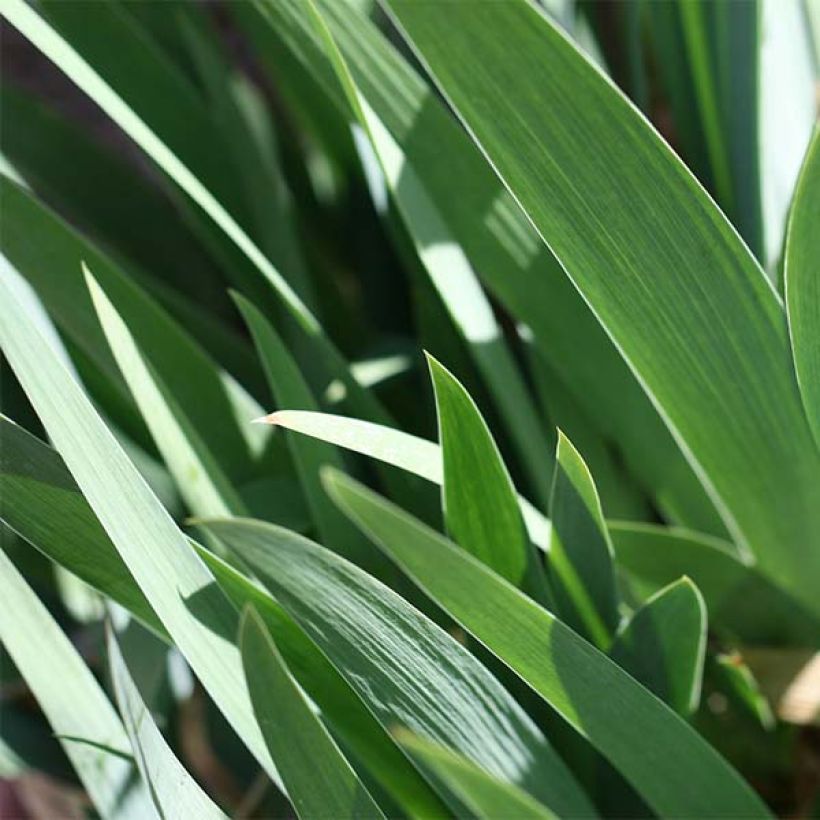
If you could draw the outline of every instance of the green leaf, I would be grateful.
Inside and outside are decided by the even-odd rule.
[[[400,468],[433,483],[441,485],[444,481],[441,448],[433,442],[379,424],[330,414],[305,411],[283,410],[269,415],[265,421],[336,445]],[[544,550],[548,549],[550,529],[550,522],[527,500],[519,495],[518,500],[527,530],[531,541]]]
[[[401,148],[359,91],[349,67],[320,11],[320,5],[311,1],[305,5],[313,12],[314,26],[348,102],[351,122],[365,135],[377,158],[386,185],[402,217],[421,265],[489,387],[532,486],[546,499],[548,492],[548,478],[543,463],[549,458],[545,436],[530,395],[517,367],[489,302],[467,257],[450,232],[436,205],[408,162]]]
[[[766,730],[772,730],[775,726],[776,721],[770,703],[766,697],[760,690],[759,684],[740,653],[720,653],[715,656],[714,661],[723,683],[729,694],[742,704]]]
[[[185,769],[161,734],[138,690],[132,678],[112,629],[108,626],[106,643],[111,675],[119,709],[141,774],[160,818],[195,817],[205,820],[224,820],[227,816],[219,809]]]
[[[820,619],[781,588],[774,584],[753,565],[740,559],[731,544],[711,537],[676,528],[668,528],[657,525],[610,522],[609,528],[619,568],[627,572],[631,580],[637,581],[642,592],[652,594],[687,574],[697,586],[707,605],[711,628],[747,643],[769,646],[820,646]]]
[[[806,156],[793,203],[786,240],[785,261],[785,290],[794,364],[806,414],[817,443],[820,448],[820,323],[820,276],[817,271],[820,257],[820,241],[817,234],[817,226],[820,222],[820,131],[816,130]]]
[[[198,515],[240,515],[246,512],[244,504],[219,466],[208,446],[196,432],[184,412],[173,399],[173,394],[144,357],[130,331],[89,269],[83,264],[86,282],[101,325],[122,373],[164,459],[174,477],[181,494],[191,511]]]
[[[6,417],[0,415],[0,517],[5,524],[39,549],[58,564],[66,567],[78,577],[122,605],[158,634],[165,635],[165,631],[123,561],[77,488],[76,484],[57,453]]]
[[[638,609],[618,634],[608,654],[618,664],[680,714],[686,716],[694,712],[699,705],[706,644],[707,616],[706,607],[698,588],[687,578],[682,578],[657,592]]]
[[[0,490],[2,518],[43,553],[128,610],[167,641],[169,637],[56,452],[9,421],[0,416]],[[238,613],[251,603],[265,620],[294,674],[332,727],[409,817],[437,817],[446,813],[442,803],[332,665],[267,593],[212,553],[193,544]]]
[[[288,793],[298,816],[302,819],[336,817],[385,817],[332,738],[314,713],[298,686],[263,622],[255,611],[249,607],[244,613],[240,627],[240,644],[247,683],[256,716],[269,750],[280,771]]]
[[[820,552],[805,550],[806,535],[820,533],[820,512],[815,489],[820,481],[820,450],[814,447],[793,378],[787,367],[788,341],[782,306],[766,277],[740,239],[687,170],[621,94],[528,2],[431,4],[386,0],[387,7],[509,190],[514,195],[641,382],[715,502],[740,548],[755,553],[764,572],[793,590],[812,610],[820,608],[815,590],[820,582]]]
[[[110,748],[125,756],[130,752],[128,737],[114,709],[82,658],[4,552],[0,549],[0,593],[3,603],[0,619],[0,638],[52,726],[99,814],[107,818],[145,818],[153,816],[145,792],[129,789],[134,767],[131,763],[100,748]],[[89,741],[81,744],[65,738],[73,736]]]
[[[327,473],[328,488],[337,502],[431,597],[533,689],[615,766],[660,816],[769,816],[765,806],[747,784],[698,734],[650,692],[564,624],[451,542],[367,489],[340,474]]]
[[[489,430],[472,398],[454,376],[432,357],[427,358],[435,392],[443,472],[442,496],[446,527],[453,539],[469,552],[512,583],[543,600],[547,595],[543,568],[528,539],[512,480]]]
[[[25,392],[89,504],[148,601],[206,689],[240,737],[271,777],[278,777],[253,717],[243,680],[238,651],[233,643],[239,616],[218,588],[216,581],[128,459],[83,392],[28,317],[8,287],[5,277],[0,279],[0,343]]]
[[[720,521],[692,471],[631,373],[556,261],[469,138],[425,81],[380,31],[350,2],[322,2],[320,9],[368,107],[368,120],[377,116],[404,156],[398,188],[408,179],[416,179],[440,213],[444,226],[466,255],[471,266],[511,315],[530,329],[541,352],[571,388],[578,401],[645,486],[652,487],[663,510],[690,526],[722,532]],[[241,4],[241,16],[264,58],[280,53],[303,66],[304,78],[292,69],[276,75],[283,85],[311,78],[346,117],[349,106],[313,25],[308,5],[301,0],[280,0],[274,3]]]
[[[383,572],[388,571],[382,556],[374,555],[347,520],[328,499],[319,479],[319,469],[324,463],[343,468],[341,456],[335,447],[319,441],[288,435],[288,445],[291,451],[318,531],[324,543],[350,560],[372,572],[379,568]],[[318,410],[318,404],[293,359],[278,334],[257,308],[239,294],[234,294],[235,301],[252,335],[272,393],[278,406],[300,407],[306,410]]]
[[[99,323],[80,265],[85,262],[126,324],[144,356],[167,387],[173,391],[173,399],[212,451],[220,466],[232,480],[247,479],[253,475],[265,437],[249,435],[247,418],[260,408],[231,377],[215,365],[194,339],[112,261],[24,191],[4,178],[0,180],[4,209],[4,229],[0,238],[3,253],[32,286],[60,328],[115,384],[121,384],[121,375]]]
[[[514,817],[523,820],[546,820],[557,816],[522,790],[489,775],[482,769],[466,758],[440,745],[403,730],[397,730],[396,736],[400,743],[409,753],[431,769],[478,818]]]
[[[620,620],[618,609],[619,598],[616,586],[612,547],[595,485],[583,458],[559,429],[555,470],[550,508],[552,524],[548,568],[561,619],[600,648],[607,650]]]
[[[595,812],[563,762],[534,723],[499,683],[466,649],[395,593],[342,558],[298,535],[265,522],[236,520],[204,522],[204,527],[252,567],[264,585],[336,667],[386,729],[400,725],[457,750],[496,777],[519,786],[560,814],[583,817]]]

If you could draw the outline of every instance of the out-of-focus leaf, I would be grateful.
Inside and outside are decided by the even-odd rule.
[[[218,294],[214,268],[167,198],[116,153],[96,144],[78,128],[33,97],[4,84],[0,90],[0,105],[4,125],[0,139],[3,151],[14,167],[45,202],[65,215],[105,247],[162,277],[177,288],[190,291],[186,272],[197,270],[197,292],[191,295],[195,299],[214,300]],[[72,162],[64,162],[64,156],[71,156]],[[151,237],[151,243],[144,242],[146,235]]]
[[[109,747],[130,758],[128,737],[115,711],[91,672],[71,643],[4,552],[0,549],[0,592],[3,602],[0,618],[0,638],[40,705],[55,733],[65,738],[74,737],[85,739],[89,743],[81,743],[66,739],[60,741],[97,810],[106,818],[148,818],[153,816],[147,794],[138,788],[129,788],[134,766],[121,757],[107,753],[99,747]]]
[[[550,508],[552,527],[548,559],[549,575],[561,618],[602,650],[609,648],[620,619],[612,549],[595,484],[581,456],[559,429],[554,480]]]
[[[289,796],[299,818],[358,817],[368,818],[384,816],[330,735],[314,713],[298,686],[263,622],[253,609],[247,609],[242,617],[239,639],[247,683],[256,716],[269,750],[280,771]]]
[[[486,296],[466,255],[450,232],[437,207],[405,157],[401,148],[359,91],[349,67],[321,13],[319,4],[311,2],[305,5],[314,12],[314,25],[348,104],[349,116],[355,127],[362,130],[374,151],[386,184],[399,210],[421,264],[453,323],[465,342],[499,409],[520,460],[532,485],[545,501],[548,493],[548,475],[544,467],[549,456],[545,437],[526,386],[522,379]]]
[[[463,386],[435,359],[427,357],[435,392],[443,472],[442,496],[446,527],[454,541],[509,581],[540,600],[548,597],[540,556],[536,555],[527,536],[513,483],[493,438],[477,407]]]
[[[48,433],[96,515],[140,588],[197,676],[245,744],[272,778],[278,777],[255,721],[243,681],[238,650],[234,644],[238,615],[219,588],[213,576],[151,492],[81,390],[32,323],[8,287],[5,278],[0,278],[0,341],[6,355]]]
[[[329,414],[306,411],[282,410],[265,417],[267,422],[331,443],[400,468],[433,483],[441,485],[444,481],[442,455],[439,445],[429,441],[380,424]],[[519,504],[530,539],[543,550],[549,549],[550,522],[527,500],[519,496]]]
[[[754,717],[764,729],[770,730],[774,728],[775,718],[768,700],[760,690],[758,683],[740,653],[736,652],[720,653],[715,656],[714,661],[729,695],[738,700]]]
[[[170,639],[57,453],[9,421],[0,417],[0,479],[1,517],[44,554],[120,604],[166,640]],[[301,685],[320,708],[329,725],[355,754],[366,762],[367,768],[409,817],[438,817],[446,813],[440,801],[338,672],[269,595],[212,553],[194,545],[237,611],[250,604],[260,613]]]
[[[805,550],[805,534],[820,531],[820,512],[815,489],[820,481],[820,451],[813,443],[791,372],[782,365],[789,353],[783,306],[754,258],[689,172],[621,94],[529,2],[428,4],[386,0],[386,5],[506,185],[512,191],[645,388],[721,512],[739,547],[756,555],[763,572],[795,592],[809,608],[819,612],[820,552]]]
[[[608,654],[612,659],[681,715],[689,715],[697,709],[700,698],[706,643],[707,613],[703,598],[695,585],[687,578],[682,578],[658,592],[639,608],[618,634]]]
[[[806,8],[797,0],[758,0],[760,17],[759,96],[759,111],[758,118],[762,209],[765,262],[768,269],[773,269],[782,251],[784,231],[802,161],[811,140],[817,119],[816,87],[819,64],[813,58],[809,16],[816,13],[816,2],[809,0]]]
[[[106,644],[111,675],[119,709],[133,750],[133,755],[160,818],[194,817],[206,820],[224,820],[227,816],[219,809],[185,769],[165,740],[154,721],[131,676],[111,628],[108,627]]]
[[[817,227],[820,222],[820,130],[816,130],[807,154],[793,201],[786,242],[785,261],[785,291],[794,365],[806,415],[820,448],[820,238]]]
[[[773,583],[752,564],[740,559],[731,544],[712,537],[675,528],[667,528],[657,525],[611,522],[609,528],[618,564],[647,594],[652,594],[684,575],[689,576],[697,586],[707,605],[711,627],[747,643],[772,646],[820,646],[820,620],[785,591]]]
[[[326,655],[387,729],[399,725],[455,749],[498,778],[519,786],[560,814],[584,816],[594,813],[588,800],[565,765],[535,724],[490,673],[464,648],[431,621],[382,584],[334,554],[287,530],[255,520],[205,521],[205,528],[253,567],[267,588]]]
[[[28,194],[3,178],[0,182],[4,207],[4,229],[0,238],[4,254],[33,287],[57,324],[110,378],[121,384],[121,377],[97,318],[84,278],[81,264],[86,263],[127,325],[145,357],[168,388],[173,390],[174,400],[209,446],[218,462],[230,478],[237,481],[252,476],[265,437],[249,438],[245,419],[259,407],[231,377],[219,369],[200,347],[164,310],[109,259]],[[244,405],[241,416],[236,407],[237,403]]]
[[[722,532],[721,524],[697,479],[631,373],[556,261],[469,138],[413,67],[351,2],[322,2],[318,4],[360,93],[405,156],[397,188],[414,176],[439,211],[448,231],[466,255],[473,269],[513,316],[531,329],[539,348],[592,418],[626,462],[657,495],[658,503],[676,520],[707,531]],[[306,73],[347,117],[347,104],[311,20],[308,6],[300,0],[281,0],[275,3],[242,4],[242,15],[264,55],[281,52],[297,59]],[[282,79],[289,81],[294,73],[291,69]]]
[[[387,501],[339,473],[327,473],[328,490],[347,513],[446,611],[526,682],[614,765],[645,801],[661,816],[742,815],[752,817],[769,816],[765,805],[732,768],[676,714],[624,671],[556,618],[455,545]]]
[[[440,745],[424,739],[405,730],[396,731],[397,739],[406,750],[436,774],[478,818],[514,817],[523,820],[545,820],[558,816],[522,790],[492,776],[468,759]]]

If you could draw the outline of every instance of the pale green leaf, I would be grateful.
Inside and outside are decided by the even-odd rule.
[[[128,737],[112,705],[77,651],[4,552],[0,549],[0,593],[3,603],[0,613],[0,638],[56,733],[96,808],[104,818],[140,819],[153,816],[147,794],[138,789],[128,789],[134,773],[130,753]],[[117,751],[117,755],[107,753],[107,747]],[[76,742],[68,738],[79,738],[86,742]]]
[[[159,816],[164,819],[194,817],[204,820],[226,820],[227,816],[219,809],[185,769],[163,737],[135,684],[113,632],[109,626],[106,643],[111,674],[117,701],[138,767]]]
[[[816,130],[805,160],[793,202],[786,242],[785,261],[785,290],[794,364],[806,414],[817,443],[820,448],[820,240],[817,227],[820,223],[820,131]]]

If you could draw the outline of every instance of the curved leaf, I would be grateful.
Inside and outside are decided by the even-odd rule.
[[[703,598],[695,585],[687,578],[683,578],[657,592],[638,609],[617,636],[608,654],[618,664],[680,714],[689,715],[697,709],[700,699],[706,644],[707,614]]]
[[[820,239],[817,227],[820,222],[820,130],[816,130],[805,159],[793,202],[786,241],[785,260],[785,290],[794,364],[806,414],[817,444],[820,448],[820,331]]]
[[[740,548],[754,552],[763,570],[796,592],[810,609],[819,610],[820,550],[805,550],[805,540],[820,535],[820,512],[815,489],[820,483],[820,451],[814,445],[787,362],[788,342],[782,305],[764,274],[735,232],[682,164],[628,102],[534,6],[524,0],[478,4],[452,3],[438,4],[385,0],[387,7],[500,176],[565,269],[646,390],[716,504]]]
[[[253,609],[249,608],[244,612],[240,627],[240,645],[247,683],[256,716],[269,750],[281,773],[289,796],[299,818],[380,818],[384,816],[332,738],[311,709],[289,671],[264,623]]]
[[[204,528],[250,565],[283,608],[294,618],[356,691],[386,729],[399,725],[456,749],[496,777],[520,787],[560,814],[585,817],[595,812],[568,769],[533,722],[502,686],[466,649],[392,591],[350,563],[297,534],[263,522],[237,519],[203,522]]]
[[[327,487],[342,508],[438,603],[541,696],[611,762],[660,816],[770,816],[764,804],[723,758],[669,708],[614,663],[549,613],[439,534],[349,478],[328,471]]]

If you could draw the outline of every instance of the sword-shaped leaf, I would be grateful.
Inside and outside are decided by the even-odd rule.
[[[766,806],[725,760],[676,714],[618,666],[548,612],[448,540],[376,494],[341,474],[328,472],[327,487],[339,504],[434,600],[549,703],[570,724],[610,761],[660,816],[743,815],[751,817],[769,816]]]

